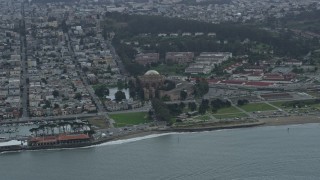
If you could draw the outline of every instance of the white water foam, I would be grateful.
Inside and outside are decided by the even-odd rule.
[[[164,136],[168,135],[183,134],[198,133],[200,132],[169,132],[171,133],[154,134],[138,137],[126,139],[120,140],[115,140],[107,142],[100,144],[88,146],[81,147],[67,148],[59,148],[45,149],[27,150],[9,151],[4,152],[0,152],[0,154],[10,153],[28,151],[58,151],[65,150],[80,149],[84,149],[89,148],[106,146],[111,145],[117,145],[134,142],[143,140],[148,139]]]
[[[177,134],[181,134],[182,133],[172,132],[171,133],[155,134],[153,134],[145,136],[132,138],[128,139],[118,140],[111,141],[100,144],[94,145],[90,147],[98,147],[110,145],[117,145],[121,144],[134,142],[143,140],[148,139],[164,136],[169,135]]]

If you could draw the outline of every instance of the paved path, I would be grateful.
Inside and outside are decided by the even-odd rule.
[[[107,120],[110,127],[113,127],[114,120],[110,120],[110,118],[107,113],[107,112],[99,98],[96,95],[93,89],[89,84],[87,78],[85,74],[82,70],[81,67],[76,60],[77,60],[73,49],[71,45],[69,33],[66,34],[66,39],[68,44],[68,48],[71,53],[72,53],[73,61],[76,66],[78,74],[79,74],[82,81],[85,87],[89,93],[91,97],[97,108],[99,116],[100,115],[104,115]]]
[[[28,110],[28,97],[29,99],[28,93],[28,89],[29,85],[27,81],[28,77],[27,62],[27,47],[26,36],[21,34],[20,33],[21,49],[21,66],[22,74],[20,80],[20,84],[22,88],[21,97],[22,116],[21,120],[28,118],[29,115]],[[24,3],[22,3],[21,12],[22,16],[22,20],[20,26],[21,27],[25,27],[25,20]]]
[[[253,115],[248,112],[240,108],[236,105],[229,99],[227,99],[230,103],[231,101],[231,104],[233,107],[246,114],[248,117],[252,118],[256,119],[252,116]]]

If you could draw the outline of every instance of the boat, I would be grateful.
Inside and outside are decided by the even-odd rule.
[[[27,148],[27,143],[25,141],[15,140],[11,140],[7,139],[5,140],[0,142],[0,152],[16,151],[23,150],[26,146]]]

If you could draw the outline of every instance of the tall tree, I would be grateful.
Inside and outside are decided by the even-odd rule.
[[[191,111],[195,111],[197,108],[197,104],[194,102],[190,102],[188,103],[188,107]]]
[[[117,91],[115,94],[115,100],[118,102],[123,101],[121,100],[126,99],[126,97],[125,93],[121,91]]]
[[[171,116],[170,112],[165,103],[164,103],[160,100],[155,98],[153,99],[152,100],[152,106],[155,112],[155,114],[158,120],[163,121],[165,121],[169,123],[171,120]]]
[[[187,97],[187,92],[185,90],[181,90],[183,91],[180,91],[180,98],[181,100],[185,100]]]

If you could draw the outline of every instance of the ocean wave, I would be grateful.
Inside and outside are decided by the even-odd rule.
[[[148,139],[164,136],[169,135],[180,134],[182,133],[172,132],[170,133],[154,134],[144,136],[140,137],[131,138],[127,139],[116,140],[107,142],[104,143],[91,146],[89,147],[98,147],[112,145],[118,145],[128,143],[139,141],[143,140]]]

